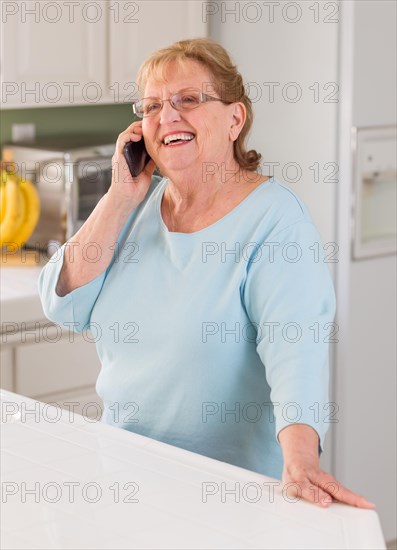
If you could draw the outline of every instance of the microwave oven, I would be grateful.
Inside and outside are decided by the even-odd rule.
[[[14,162],[15,170],[20,177],[31,180],[36,186],[40,197],[40,218],[33,233],[27,242],[26,247],[41,250],[47,250],[49,246],[62,244],[75,234],[89,216],[100,199],[108,191],[112,178],[112,157],[114,153],[117,136],[111,135],[81,134],[61,137],[53,137],[39,138],[30,143],[6,143],[2,149],[2,157],[5,162]]]

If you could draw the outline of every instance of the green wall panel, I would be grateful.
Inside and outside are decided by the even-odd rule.
[[[131,105],[109,105],[68,107],[4,110],[0,111],[0,145],[12,139],[12,123],[32,123],[36,125],[36,137],[68,134],[73,133],[89,133],[93,132],[104,133],[114,133],[116,139],[118,134],[127,128],[135,120]]]

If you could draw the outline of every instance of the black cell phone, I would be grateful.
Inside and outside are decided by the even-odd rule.
[[[151,159],[146,149],[145,144],[143,136],[140,141],[134,142],[131,141],[125,145],[123,152],[131,174],[134,178],[140,174]]]

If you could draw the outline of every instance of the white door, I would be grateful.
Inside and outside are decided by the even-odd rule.
[[[92,2],[85,0],[78,2],[64,2],[60,1],[44,2],[28,0],[22,2],[8,2],[3,5],[1,27],[1,87],[3,108],[52,107],[71,105],[94,105],[101,102],[107,93],[106,71],[107,61],[107,21],[108,15],[107,2]]]

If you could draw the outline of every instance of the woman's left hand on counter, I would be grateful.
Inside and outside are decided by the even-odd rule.
[[[319,465],[318,448],[318,436],[316,431],[308,425],[300,424],[294,424],[283,429],[279,434],[279,440],[284,454],[284,465],[282,477],[284,496],[290,501],[300,498],[316,504],[322,507],[328,507],[334,500],[360,508],[373,509],[375,505],[362,496],[347,489],[330,474],[321,469]]]

